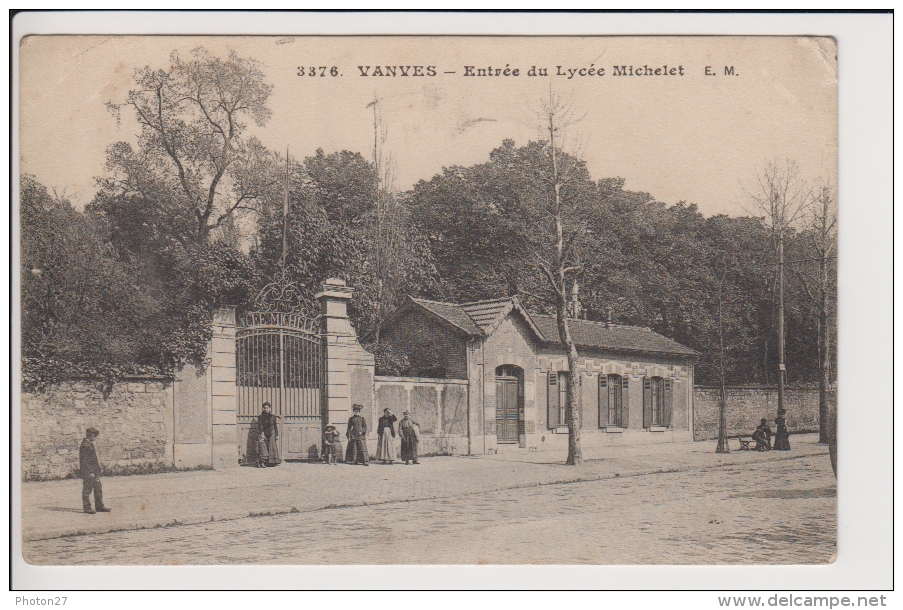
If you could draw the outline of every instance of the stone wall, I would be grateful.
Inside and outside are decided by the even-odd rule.
[[[774,420],[777,410],[777,388],[728,388],[726,394],[726,421],[729,436],[742,435],[751,435],[762,418],[766,418],[773,431],[775,427]],[[818,432],[818,390],[814,388],[785,388],[785,403],[787,426],[791,433]],[[719,396],[720,391],[716,388],[695,387],[694,392],[694,440],[714,439],[718,438]],[[829,404],[833,405],[836,400],[836,394],[832,392],[829,396]]]
[[[369,447],[371,453],[375,453],[376,425],[383,409],[388,408],[401,420],[404,410],[410,410],[412,419],[418,422],[421,432],[420,451],[421,455],[450,455],[467,453],[467,420],[468,386],[467,381],[425,378],[383,377],[374,377],[375,391],[375,403],[372,424],[369,420],[370,435],[374,442]]]
[[[75,476],[79,466],[79,448],[87,427],[92,426],[101,431],[95,445],[106,474],[149,472],[172,466],[173,408],[172,382],[167,379],[132,379],[114,384],[105,397],[99,382],[82,380],[59,383],[38,394],[23,393],[21,398],[22,448],[22,475],[24,480],[44,480]]]

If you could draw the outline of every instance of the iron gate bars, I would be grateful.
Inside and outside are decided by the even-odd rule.
[[[244,326],[237,330],[237,374],[239,414],[242,419],[257,416],[264,402],[270,402],[274,413],[283,418],[321,416],[321,392],[323,372],[321,340],[313,331],[316,321],[297,314],[266,312],[256,312],[247,315]]]

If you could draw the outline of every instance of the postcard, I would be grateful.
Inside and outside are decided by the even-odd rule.
[[[515,564],[648,565],[830,564],[837,553],[837,308],[838,46],[830,37],[781,36],[31,36],[22,39],[19,55],[22,554],[36,566]]]

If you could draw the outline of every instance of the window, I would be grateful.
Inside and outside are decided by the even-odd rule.
[[[567,386],[568,372],[548,372],[548,401],[547,424],[548,428],[552,429],[567,425],[566,413],[567,397]]]
[[[599,374],[599,427],[615,427],[624,428],[628,427],[628,404],[629,376]]]
[[[670,427],[671,423],[672,400],[673,396],[673,384],[671,379],[664,379],[660,377],[645,377],[643,384],[644,412],[644,428]]]

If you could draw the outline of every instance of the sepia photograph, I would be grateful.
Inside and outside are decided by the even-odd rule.
[[[19,41],[17,198],[18,354],[16,454],[21,556],[29,566],[830,566],[838,557],[838,433],[839,293],[838,40],[829,36],[39,35]]]

